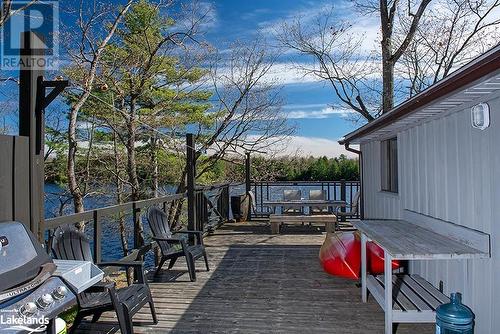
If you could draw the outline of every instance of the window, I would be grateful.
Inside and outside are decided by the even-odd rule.
[[[387,191],[397,193],[398,191],[398,169],[397,146],[397,138],[393,138],[381,142],[381,160],[382,176],[381,178],[382,182],[381,187],[382,191]]]

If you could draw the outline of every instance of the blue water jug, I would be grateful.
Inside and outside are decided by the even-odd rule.
[[[458,293],[451,293],[450,298],[450,303],[440,305],[436,310],[436,334],[472,334],[474,325],[474,315],[471,309],[461,303],[461,294],[457,292]]]

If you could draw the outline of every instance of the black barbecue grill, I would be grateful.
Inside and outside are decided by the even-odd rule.
[[[53,330],[53,320],[58,314],[76,304],[76,296],[68,284],[61,278],[55,275],[56,265],[41,246],[33,235],[21,222],[0,222],[0,333],[28,333],[30,328],[40,331],[45,327],[49,332]]]

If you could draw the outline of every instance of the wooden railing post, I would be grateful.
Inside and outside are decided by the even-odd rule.
[[[195,155],[194,138],[193,134],[189,133],[186,136],[186,153],[187,187],[188,215],[188,230],[196,230],[196,220],[195,189]]]
[[[93,242],[94,258],[94,262],[99,264],[102,260],[102,228],[100,223],[99,222],[98,211],[94,209],[93,214],[93,222],[94,238]]]
[[[345,179],[342,179],[340,182],[340,196],[341,201],[346,201],[346,183]],[[342,215],[341,219],[342,223],[346,221],[346,217]],[[346,209],[344,205],[341,209],[342,212],[346,212]]]
[[[251,163],[250,152],[246,152],[245,157],[245,191],[246,189],[245,193],[248,197],[248,194],[251,190]],[[247,217],[246,221],[251,221],[252,217],[251,202],[250,204],[251,199],[249,197],[249,204]]]
[[[132,205],[133,222],[134,228],[134,249],[138,249],[144,246],[144,241],[143,232],[141,228],[141,209],[137,207],[135,201]]]

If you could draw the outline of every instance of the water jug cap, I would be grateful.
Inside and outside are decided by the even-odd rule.
[[[462,297],[461,293],[457,292],[455,293],[451,293],[450,295],[450,299],[451,303],[457,304],[461,304],[462,298]]]
[[[471,309],[461,303],[461,294],[457,292],[458,293],[450,293],[450,303],[444,304],[439,306],[436,310],[436,317],[440,320],[445,322],[454,324],[459,325],[464,325],[471,324],[474,319],[474,314]]]

